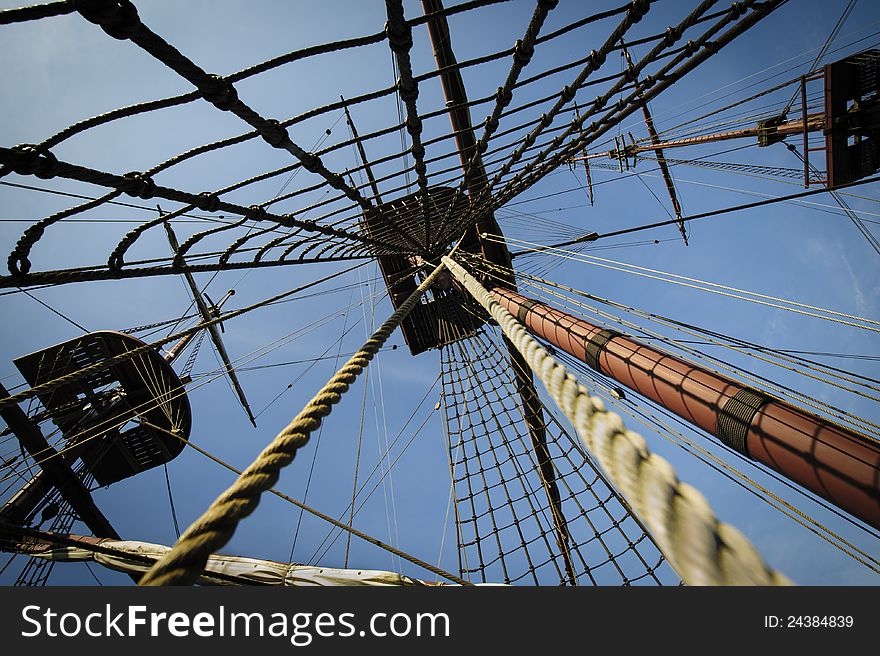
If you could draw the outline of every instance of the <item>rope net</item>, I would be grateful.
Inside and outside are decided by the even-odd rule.
[[[653,3],[641,0],[579,18],[543,35],[541,31],[557,3],[540,1],[517,45],[423,72],[425,27],[445,26],[447,19],[476,21],[497,14],[499,0],[474,0],[418,16],[405,16],[401,3],[388,0],[386,28],[366,35],[298,49],[224,76],[213,74],[154,31],[129,0],[84,1],[0,11],[0,24],[37,20],[87,20],[113,37],[143,51],[196,90],[112,109],[74,123],[35,143],[0,146],[0,175],[70,180],[88,184],[76,198],[85,200],[31,223],[8,254],[9,275],[0,278],[0,286],[15,286],[171,274],[185,265],[195,272],[369,258],[384,254],[437,256],[483,213],[505,205],[637,109],[640,101],[655,96],[781,3],[744,1],[711,13],[715,1],[705,1],[662,33],[634,34]],[[391,53],[398,74],[397,83],[312,107],[286,119],[269,118],[247,104],[243,81],[271,74],[275,85],[283,68],[294,64],[354,68],[359,58],[375,58],[380,48]],[[219,112],[233,116],[246,131],[204,143],[147,166],[134,148],[126,170],[109,171],[87,162],[68,142],[100,137],[108,128],[129,135],[148,127],[156,114],[199,103],[197,118],[219,127]],[[88,262],[62,267],[41,255],[40,241],[66,226],[112,204],[152,211],[157,200],[177,206],[163,215],[129,219],[134,225],[117,237],[103,264]],[[274,149],[284,155],[262,158],[285,163],[205,190],[157,180],[218,179],[217,168],[237,157],[251,159]],[[505,68],[504,60],[512,61],[500,87],[478,88],[475,97],[442,102],[436,93],[437,78],[463,72],[490,80]],[[168,221],[195,223],[172,257],[156,257],[149,238],[150,231]],[[572,44],[595,24],[609,30],[606,40],[587,57],[576,57],[560,65],[551,44]],[[470,152],[461,151],[457,131],[448,129],[448,111],[473,114],[478,139]],[[651,49],[627,73],[619,72],[605,59],[622,48],[623,40]],[[485,166],[484,191],[462,203],[464,190]],[[399,122],[376,123],[374,116],[390,116],[393,102],[399,103]],[[413,197],[413,209],[399,212],[387,203]],[[436,203],[439,190],[454,192],[454,199]],[[345,111],[350,139],[337,126]],[[368,131],[355,127],[364,116],[371,117]],[[212,104],[215,114],[205,113],[204,103]],[[591,102],[582,95],[600,92]],[[59,259],[75,261],[74,252]],[[94,185],[106,189],[95,196]]]
[[[579,443],[544,404],[528,424],[509,360],[497,331],[488,327],[475,336],[442,349],[443,402],[450,457],[461,573],[475,582],[500,581],[508,583],[582,585],[670,584],[678,581],[651,539]],[[544,450],[535,447],[529,425],[536,419],[544,438]],[[560,541],[558,523],[562,523],[564,539]],[[542,470],[552,472],[552,477],[542,475]]]
[[[668,26],[646,19],[656,2],[635,0],[594,13],[586,4],[569,10],[561,21],[553,0],[539,0],[510,48],[488,48],[467,58],[431,61],[430,29],[449,32],[447,21],[493,22],[505,9],[501,0],[472,0],[447,7],[424,1],[425,15],[415,15],[398,0],[388,0],[369,33],[308,45],[223,75],[170,39],[129,0],[74,0],[0,12],[0,25],[44,21],[87,21],[126,48],[138,49],[184,92],[107,109],[21,143],[0,144],[0,175],[4,193],[49,193],[62,196],[66,205],[33,219],[12,241],[0,287],[10,288],[241,269],[378,260],[391,293],[400,280],[389,277],[386,262],[393,262],[411,278],[466,234],[470,253],[494,241],[507,253],[503,236],[475,233],[495,213],[525,242],[579,237],[582,232],[566,224],[534,220],[508,204],[584,152],[611,147],[610,130],[785,2],[745,0],[724,6],[713,0],[674,10]],[[532,391],[531,373],[511,355],[511,347],[474,307],[447,290],[431,290],[419,305],[449,300],[445,316],[435,317],[441,346],[442,395],[459,553],[459,576],[471,582],[578,584],[677,584],[679,580],[645,529],[579,442]],[[256,102],[250,96],[260,83],[278,92],[294,84],[302,92],[306,67],[353,70],[380,57],[392,60],[393,84],[377,85],[378,75],[336,99],[316,94],[287,108]],[[177,113],[202,126],[162,149],[139,148],[136,136]],[[798,170],[725,162],[666,159],[671,164],[794,178]],[[687,136],[711,125],[738,126],[771,111],[750,109],[751,115],[714,117],[715,124],[685,124],[660,133],[664,139]],[[77,145],[101,143],[108,133],[120,135],[113,163]],[[93,234],[95,221],[103,237],[93,249],[56,249],[58,242]],[[156,247],[164,223],[180,228],[179,248]],[[447,319],[453,312],[477,318],[454,335]],[[456,78],[467,76],[471,96],[448,97]],[[615,61],[627,47],[635,59],[626,71]],[[602,34],[589,54],[582,50],[585,34]],[[465,116],[468,129],[450,128],[450,115]],[[34,398],[35,390],[25,390],[6,402]],[[184,370],[189,374],[198,348],[194,348]],[[462,145],[465,131],[473,131],[471,145]],[[104,218],[110,210],[123,223]]]

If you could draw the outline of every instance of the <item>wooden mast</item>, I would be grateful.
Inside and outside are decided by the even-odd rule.
[[[582,361],[592,368],[644,396],[712,435],[731,448],[779,473],[870,525],[880,529],[880,443],[745,385],[616,332],[608,330],[499,285],[491,295],[534,334]]]
[[[467,103],[467,95],[452,46],[448,24],[444,15],[435,15],[443,9],[442,0],[421,0],[425,14],[436,14],[426,23],[433,48],[452,128],[469,198],[478,198],[488,187],[488,180],[481,156],[476,149],[476,140]],[[537,393],[533,377],[525,361],[515,347],[504,337],[517,388],[522,404],[523,415],[529,431],[537,462],[537,469],[548,496],[559,548],[564,562],[566,573],[572,585],[577,584],[568,544],[570,540],[566,519],[562,511],[560,495],[556,481],[556,474],[547,445],[546,428],[542,405]],[[467,231],[463,245],[476,242],[486,259],[507,269],[511,267],[511,257],[493,212],[488,208]],[[498,240],[484,240],[479,236],[486,233],[498,235]],[[512,276],[502,283],[515,291],[516,286]]]

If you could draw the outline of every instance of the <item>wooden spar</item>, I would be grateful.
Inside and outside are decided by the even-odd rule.
[[[239,382],[216,325],[212,324],[207,326],[210,337],[216,348],[235,391],[252,425],[256,428],[256,422],[244,392]],[[184,268],[182,272],[186,281],[192,292],[195,302],[204,322],[210,322],[214,318],[199,289],[191,273]],[[164,224],[169,241],[175,255],[179,252],[179,244],[170,224],[167,220]]]
[[[139,541],[130,541],[55,533],[14,525],[0,519],[0,536],[6,538],[0,549],[59,562],[86,562],[93,560],[107,568],[127,573],[136,580],[169,550],[168,546]],[[205,585],[222,584],[273,586],[316,585],[438,586],[445,584],[422,580],[391,572],[367,569],[345,569],[305,565],[239,556],[214,554],[210,556],[198,583]]]
[[[655,153],[667,191],[671,201],[680,232],[686,246],[688,242],[687,235],[682,216],[681,209],[674,184],[661,148],[656,148]],[[661,142],[654,125],[647,101],[642,99],[642,109],[644,120],[652,145],[656,147]],[[635,78],[633,62],[625,46],[622,51],[627,63],[628,68]],[[584,159],[584,165],[588,166],[588,161]]]
[[[77,514],[93,533],[98,536],[119,539],[119,535],[94,502],[89,492],[71,468],[69,463],[48,443],[40,430],[16,403],[0,408],[0,415],[16,435],[20,443],[28,452],[43,472],[71,505]],[[3,509],[4,518],[14,521],[17,514],[15,507],[6,505]],[[0,383],[0,393],[5,397],[10,395],[5,387]]]
[[[383,203],[378,187],[377,182],[366,154],[362,140],[360,138],[344,97],[340,95],[340,98],[343,103],[343,108],[346,118],[347,123],[352,133],[352,136],[359,154],[372,190],[375,198],[376,205],[382,205]]]
[[[488,180],[481,156],[476,147],[477,142],[472,125],[464,84],[452,47],[448,24],[444,15],[435,15],[427,24],[444,95],[469,198],[475,199],[488,189]],[[504,337],[517,389],[521,399],[524,418],[529,431],[537,463],[537,469],[549,499],[557,541],[569,581],[575,586],[577,581],[568,545],[570,541],[566,520],[562,511],[555,470],[547,447],[545,419],[533,378],[526,362],[511,342]],[[493,211],[487,208],[468,229],[462,244],[463,249],[472,243],[478,243],[484,259],[500,265],[506,270],[512,266],[512,260]],[[425,14],[440,12],[443,8],[442,0],[421,0]],[[517,289],[511,275],[502,283],[513,289]],[[479,236],[486,233],[497,236],[497,240],[484,240]]]
[[[874,527],[880,529],[880,444],[862,435],[689,362],[502,287],[496,287],[491,295],[534,334],[714,436],[731,448],[779,473]]]
[[[477,142],[472,125],[466,92],[456,58],[451,46],[451,38],[445,16],[437,16],[428,21],[427,25],[437,67],[441,71],[440,78],[469,198],[475,199],[487,188],[488,179],[480,154],[475,151]],[[511,260],[506,244],[480,240],[477,234],[484,233],[502,235],[492,210],[488,210],[476,218],[475,226],[469,229],[461,247],[466,248],[470,241],[478,242],[485,259],[509,268]],[[442,0],[421,0],[425,14],[442,11],[443,7]]]
[[[632,145],[623,147],[621,154],[615,151],[595,153],[577,157],[573,157],[571,161],[582,161],[586,159],[613,158],[620,156],[631,157],[640,153],[653,151],[660,152],[665,149],[695,145],[748,137],[753,138],[767,134],[780,137],[792,135],[800,135],[805,131],[804,120],[784,121],[774,126],[758,126],[735,130],[665,141],[661,141],[645,145]],[[824,113],[808,114],[806,126],[806,131],[824,131],[826,122]]]
[[[380,207],[384,205],[370,161],[367,156],[365,149],[347,105],[343,104],[344,113],[364,169],[375,198],[376,206]],[[396,221],[393,212],[382,213],[382,218],[417,252],[423,252],[428,245],[420,243],[400,222]],[[425,238],[426,242],[429,236],[426,229]],[[345,104],[345,98],[340,96],[341,101]],[[370,218],[365,215],[366,220]]]
[[[167,363],[172,364],[187,346],[201,332],[195,331],[184,336],[167,351],[164,358]],[[226,294],[217,304],[212,306],[213,310],[219,311],[228,299],[235,295],[235,290],[229,290]],[[196,327],[204,325],[203,321]]]

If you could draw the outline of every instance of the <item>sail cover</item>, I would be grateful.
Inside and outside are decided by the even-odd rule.
[[[414,586],[439,584],[420,580],[388,571],[361,569],[346,569],[301,565],[239,556],[211,555],[199,583],[208,585],[229,584],[289,586]],[[170,548],[166,546],[137,541],[81,538],[82,546],[70,546],[41,544],[27,551],[31,556],[62,562],[93,561],[111,569],[126,572],[146,572],[154,561],[162,557]],[[96,551],[93,545],[98,545],[102,551]]]

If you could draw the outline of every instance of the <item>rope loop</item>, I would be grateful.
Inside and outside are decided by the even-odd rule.
[[[201,210],[209,212],[216,212],[220,206],[220,200],[217,194],[210,192],[203,192],[199,194],[199,201],[195,204]]]
[[[238,94],[233,84],[222,77],[217,75],[209,75],[207,79],[198,88],[202,98],[209,102],[222,111],[229,111],[238,99]]]
[[[11,148],[16,154],[10,166],[13,171],[21,175],[35,175],[42,179],[50,179],[56,176],[60,165],[54,155],[47,149],[31,144],[21,144]]]
[[[533,44],[521,40],[517,40],[514,49],[513,58],[517,65],[524,67],[530,62],[534,54],[534,48]]]
[[[100,26],[107,34],[116,39],[123,40],[131,38],[143,25],[138,15],[136,7],[128,0],[74,0],[74,5],[77,11],[87,20]]]
[[[154,197],[156,186],[152,179],[144,173],[138,172],[130,172],[123,175],[126,180],[124,184],[119,187],[123,192],[130,196],[148,199]]]

